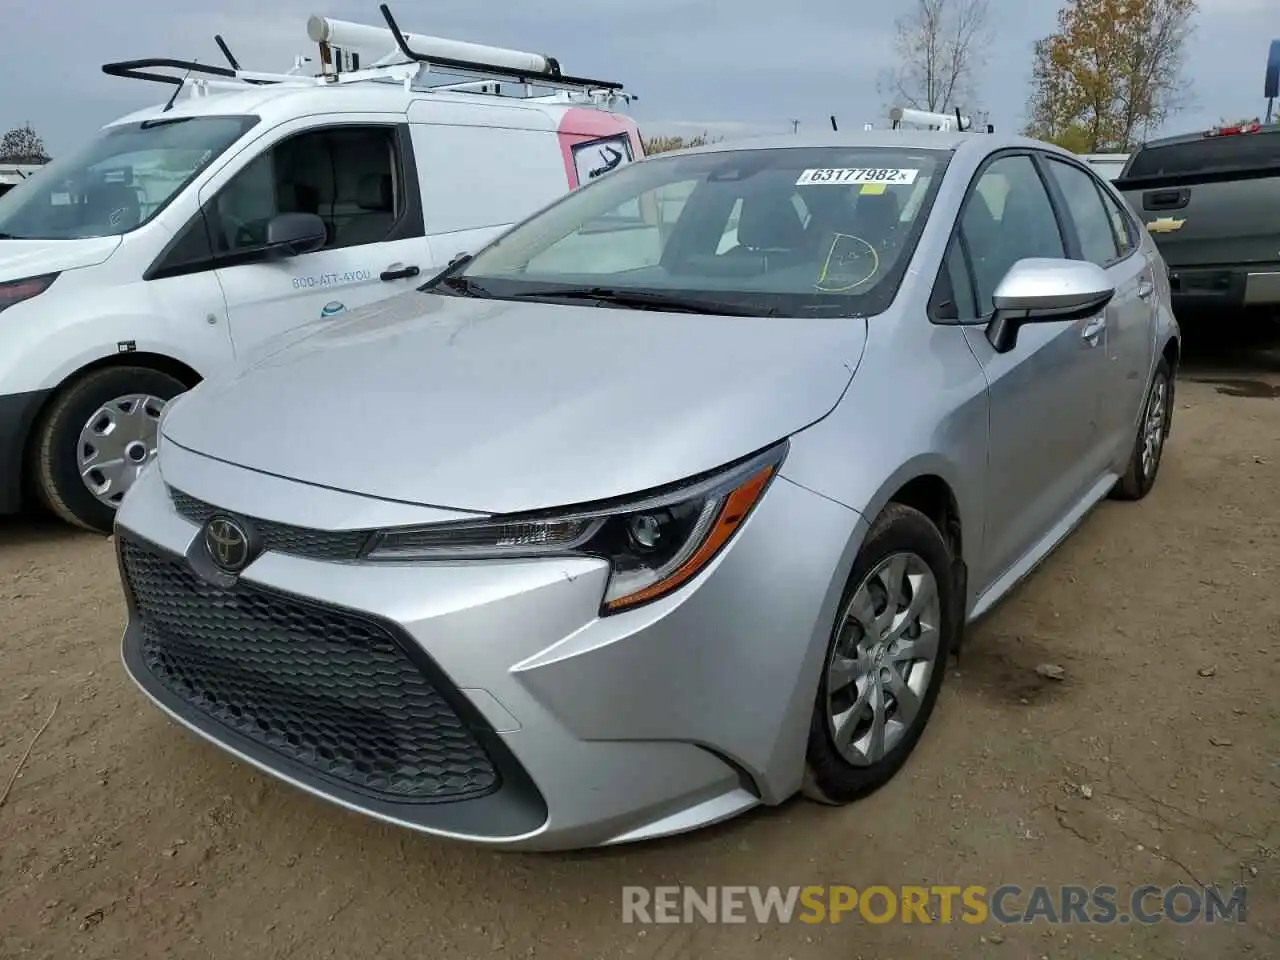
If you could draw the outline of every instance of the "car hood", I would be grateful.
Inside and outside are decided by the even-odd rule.
[[[67,240],[16,240],[0,239],[0,283],[96,265],[107,260],[121,243],[121,236]]]
[[[411,292],[335,320],[238,368],[207,381],[172,408],[162,424],[165,439],[194,452],[272,475],[386,499],[485,513],[502,513],[576,504],[640,492],[716,468],[790,435],[829,413],[849,384],[866,340],[866,320],[721,317],[449,297]]]

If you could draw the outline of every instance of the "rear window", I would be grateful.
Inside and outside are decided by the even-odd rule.
[[[1280,172],[1280,129],[1257,133],[1209,137],[1194,141],[1140,148],[1125,175],[1124,180],[1179,177],[1206,174],[1252,173],[1269,170]]]

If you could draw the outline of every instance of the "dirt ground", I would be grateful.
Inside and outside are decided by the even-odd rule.
[[[814,958],[1280,958],[1280,545],[1280,365],[1258,352],[1201,358],[1181,379],[1173,434],[1157,488],[1141,505],[1105,503],[1038,573],[975,631],[917,754],[893,784],[856,806],[830,810],[799,801],[680,839],[586,854],[516,856],[441,842],[370,822],[265,779],[171,724],[131,686],[117,659],[123,608],[109,544],[38,520],[0,523],[0,792],[55,706],[0,811],[0,957],[356,958],[492,957],[810,960]],[[1113,884],[1123,891],[1145,884],[1247,884],[1246,923],[1081,926],[919,925],[627,925],[621,920],[621,887],[687,885]],[[1042,679],[1036,666],[1061,665],[1065,680]]]

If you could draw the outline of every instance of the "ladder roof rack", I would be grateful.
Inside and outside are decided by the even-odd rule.
[[[172,100],[188,85],[192,96],[206,95],[212,90],[226,91],[244,85],[323,86],[373,81],[402,83],[407,91],[467,93],[511,97],[503,92],[501,81],[525,87],[523,99],[535,102],[587,102],[595,105],[634,101],[620,82],[565,75],[555,57],[520,51],[403,32],[385,2],[379,8],[387,26],[379,27],[312,15],[307,22],[308,38],[320,46],[320,73],[307,75],[302,68],[309,58],[297,57],[292,72],[272,73],[245,70],[219,34],[213,38],[228,66],[171,58],[148,58],[103,64],[102,71],[108,75],[176,86]],[[423,75],[434,72],[463,77],[462,82],[425,83]],[[533,94],[534,87],[552,90],[551,96]],[[362,66],[361,53],[374,55]]]
[[[619,91],[623,89],[623,83],[563,75],[558,59],[553,57],[445,40],[441,38],[408,36],[401,31],[387,4],[382,3],[380,10],[400,52],[409,60],[450,72],[482,74],[486,77],[499,77],[529,84],[541,84],[555,87]],[[423,53],[412,48],[411,41],[421,44],[424,40],[441,53]],[[472,51],[479,55],[492,54],[496,62],[489,63],[464,57]],[[456,51],[465,55],[461,58],[452,54]],[[309,22],[309,34],[315,39]]]

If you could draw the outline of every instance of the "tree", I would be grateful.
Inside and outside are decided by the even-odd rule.
[[[1035,44],[1027,134],[1082,152],[1127,152],[1187,104],[1188,89],[1183,77],[1185,45],[1192,31],[1199,0],[1068,0],[1058,13],[1058,29]]]
[[[0,161],[25,164],[41,164],[49,161],[43,142],[29,122],[7,131],[0,140]]]
[[[898,105],[926,111],[948,113],[976,98],[978,74],[985,64],[985,51],[993,40],[988,25],[988,0],[914,0],[914,7],[895,22],[894,55],[898,65],[881,75],[879,91]]]
[[[649,155],[703,146],[715,141],[705,132],[686,139],[679,136],[656,136],[644,140],[645,155]]]

